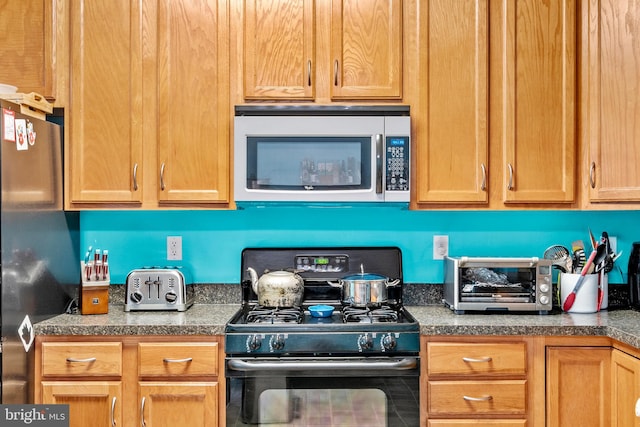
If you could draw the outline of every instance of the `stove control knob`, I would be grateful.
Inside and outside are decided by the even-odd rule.
[[[391,334],[387,334],[382,337],[382,345],[384,350],[392,350],[396,348],[397,344],[396,338]]]
[[[139,303],[141,302],[143,298],[143,294],[141,292],[137,291],[134,291],[130,296],[131,301],[135,303]]]
[[[358,340],[358,344],[360,351],[364,350],[368,350],[373,348],[373,339],[370,333],[364,333],[366,334],[360,336]]]
[[[248,351],[253,351],[258,350],[261,346],[261,338],[257,335],[250,335],[247,339],[247,347]]]
[[[270,342],[270,346],[272,350],[282,350],[285,346],[285,338],[283,334],[276,334],[271,337]]]
[[[165,294],[165,300],[169,303],[175,303],[177,299],[177,295],[175,292],[171,291]]]

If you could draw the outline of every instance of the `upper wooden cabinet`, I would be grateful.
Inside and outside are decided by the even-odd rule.
[[[625,2],[610,0],[591,0],[583,2],[582,17],[584,24],[582,29],[584,72],[582,79],[582,135],[585,146],[582,184],[586,194],[586,205],[591,207],[607,202],[635,202],[635,208],[640,200],[640,126],[640,45],[637,41],[640,36],[640,11],[638,2]]]
[[[415,206],[467,206],[471,204],[498,208],[510,204],[567,204],[575,201],[576,51],[576,3],[572,0],[545,2],[534,0],[463,0],[453,3],[442,0],[430,0],[419,8],[419,29],[418,72],[413,75],[411,85],[419,88],[419,99],[411,99],[415,130],[413,144],[415,156]]]
[[[55,0],[22,0],[4,2],[0,16],[0,55],[2,62],[0,69],[0,83],[10,84],[18,87],[18,92],[23,93],[35,92],[46,97],[50,101],[56,98],[56,86],[55,35],[57,30],[56,19]]]
[[[402,100],[402,79],[403,3],[399,0],[373,0],[365,2],[354,0],[338,0],[315,2],[311,0],[245,0],[233,3],[235,32],[238,38],[235,44],[243,64],[237,64],[243,100],[296,100],[323,101],[369,99],[384,100]]]
[[[70,3],[70,49],[71,53],[69,127],[67,142],[69,148],[68,185],[68,208],[129,206],[151,208],[162,206],[210,206],[229,203],[229,103],[227,22],[228,8],[225,2],[216,0],[180,1],[158,0],[107,2],[85,1]]]

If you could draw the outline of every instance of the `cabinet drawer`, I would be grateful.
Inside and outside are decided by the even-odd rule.
[[[430,427],[467,427],[465,426],[474,427],[526,427],[526,420],[429,420],[427,425]]]
[[[452,375],[488,375],[492,374],[513,375],[524,375],[526,371],[526,343],[444,343],[430,342],[427,346],[427,366],[429,375],[447,374]]]
[[[97,375],[104,376],[122,376],[122,344],[118,342],[96,342],[78,343],[44,342],[42,346],[42,375],[73,376]]]
[[[526,409],[526,380],[498,380],[496,381],[428,381],[428,410],[430,414],[481,414],[504,415],[525,415]]]
[[[141,343],[138,345],[139,371],[139,376],[199,376],[206,375],[213,376],[218,374],[218,343],[186,343]]]

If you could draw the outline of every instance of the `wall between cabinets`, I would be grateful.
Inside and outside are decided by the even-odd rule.
[[[618,238],[618,250],[625,251],[617,263],[624,272],[613,271],[610,275],[610,283],[625,283],[628,257],[632,242],[640,240],[640,211],[576,211],[570,210],[470,211],[410,211],[404,206],[356,205],[312,207],[303,205],[258,207],[251,205],[239,210],[155,211],[81,211],[80,218],[81,254],[89,246],[108,250],[113,284],[123,284],[130,269],[154,265],[182,265],[191,269],[195,283],[240,283],[240,253],[246,247],[285,246],[396,245],[403,250],[404,276],[406,283],[441,283],[443,279],[442,261],[432,261],[434,235],[449,234],[449,254],[456,256],[542,256],[544,249],[553,244],[561,244],[570,247],[572,241],[581,239],[588,244],[588,228],[598,237],[603,230]],[[166,261],[166,236],[183,236],[183,262]]]

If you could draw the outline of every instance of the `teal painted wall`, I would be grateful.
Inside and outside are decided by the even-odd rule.
[[[552,244],[561,244],[570,247],[572,241],[581,239],[588,244],[588,228],[598,237],[605,230],[617,239],[617,249],[625,251],[617,264],[623,271],[623,275],[615,270],[610,274],[610,283],[625,283],[628,257],[632,242],[640,240],[640,211],[510,211],[411,211],[395,204],[390,206],[370,205],[340,206],[250,206],[237,210],[160,211],[81,211],[81,254],[90,244],[95,248],[108,249],[113,283],[123,284],[129,270],[143,266],[183,265],[192,271],[194,283],[238,283],[240,279],[240,253],[246,247],[285,246],[328,246],[397,245],[403,250],[404,276],[406,283],[441,283],[443,279],[442,261],[432,261],[432,235],[449,234],[449,253],[455,256],[542,256],[545,249]],[[179,235],[183,237],[183,262],[166,261],[166,236]]]

